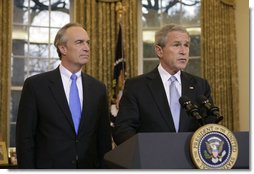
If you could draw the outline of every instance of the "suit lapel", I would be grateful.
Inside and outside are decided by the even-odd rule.
[[[91,107],[90,104],[92,103],[88,102],[90,97],[92,97],[93,92],[91,90],[89,91],[90,82],[86,75],[83,73],[81,74],[82,78],[83,94],[83,106],[80,123],[79,127],[79,131],[80,131],[82,127],[83,127],[86,122],[86,121],[89,117],[89,115],[90,111],[89,111]]]
[[[64,90],[59,69],[59,66],[58,68],[52,71],[52,75],[50,77],[49,82],[50,80],[50,85],[49,85],[51,92],[52,90],[52,95],[55,99],[58,106],[62,111],[64,116],[65,116],[68,121],[73,128],[74,130],[74,125],[73,123],[71,114],[68,103]]]
[[[196,88],[194,79],[189,75],[186,73],[182,71],[181,74],[182,90],[182,96],[188,96],[188,97],[190,100],[195,96],[195,92]],[[190,120],[185,118],[191,117],[186,113],[186,112],[183,107],[181,107],[180,116],[180,120],[179,131],[184,131],[186,126],[190,123],[185,121]]]
[[[181,72],[182,89],[182,96],[189,96],[187,97],[191,99],[191,100],[195,99],[196,93],[196,82],[194,78],[185,72]]]
[[[148,77],[147,77],[149,81],[148,83],[148,87],[150,91],[151,92],[155,102],[156,103],[159,110],[166,123],[167,123],[170,129],[170,131],[175,131],[175,129],[169,106],[164,88],[161,78],[157,69],[156,67],[155,70],[148,74]]]

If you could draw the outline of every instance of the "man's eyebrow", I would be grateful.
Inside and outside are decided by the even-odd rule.
[[[82,39],[79,39],[75,40],[75,42],[82,42],[86,41]]]
[[[79,42],[83,42],[81,43],[85,42],[89,43],[91,41],[89,40],[82,39],[78,39],[74,41],[75,43]]]
[[[173,43],[182,43],[182,41],[180,41],[176,40],[178,41],[173,41]],[[185,43],[189,43],[191,42],[187,40],[185,41],[183,42]]]

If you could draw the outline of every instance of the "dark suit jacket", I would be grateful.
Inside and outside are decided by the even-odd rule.
[[[175,132],[175,129],[164,87],[160,76],[157,67],[152,72],[127,80],[126,81],[124,90],[123,95],[120,101],[120,108],[117,116],[115,122],[115,127],[113,131],[113,137],[116,144],[119,144],[126,140],[132,136],[139,132]],[[210,99],[211,99],[210,93],[210,89],[209,85],[207,81],[203,79],[185,72],[181,72],[182,90],[182,96],[187,96],[193,103],[198,105],[197,98],[199,95],[203,95]],[[199,122],[194,118],[188,115],[185,110],[181,107],[180,115],[180,119],[179,132],[192,132],[196,130],[200,127]]]
[[[111,141],[107,95],[105,85],[82,72],[83,96],[83,108],[78,135],[76,135],[71,115],[61,79],[59,68],[55,70],[34,76],[27,79],[24,84],[19,106],[16,131],[16,143],[18,164],[19,168],[56,168],[60,169],[67,168],[98,168],[103,167],[102,160],[105,153],[111,149]]]

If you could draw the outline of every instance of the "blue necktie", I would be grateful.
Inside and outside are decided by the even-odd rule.
[[[177,80],[175,76],[171,76],[169,80],[171,81],[170,86],[170,107],[174,123],[176,131],[177,133],[179,129],[180,112],[180,105],[179,100],[180,96],[176,87],[175,83],[177,83]]]
[[[72,74],[70,78],[71,78],[72,81],[70,89],[69,98],[69,105],[72,116],[73,121],[75,128],[76,134],[78,133],[78,129],[81,116],[81,108],[79,96],[77,85],[76,83],[77,77],[75,74]]]

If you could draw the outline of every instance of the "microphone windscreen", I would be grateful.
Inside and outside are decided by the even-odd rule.
[[[202,104],[203,103],[207,101],[208,99],[204,96],[198,96],[197,101],[198,99],[198,102]]]
[[[185,105],[185,103],[191,101],[187,98],[189,97],[183,96],[179,98],[179,102],[181,105]]]

